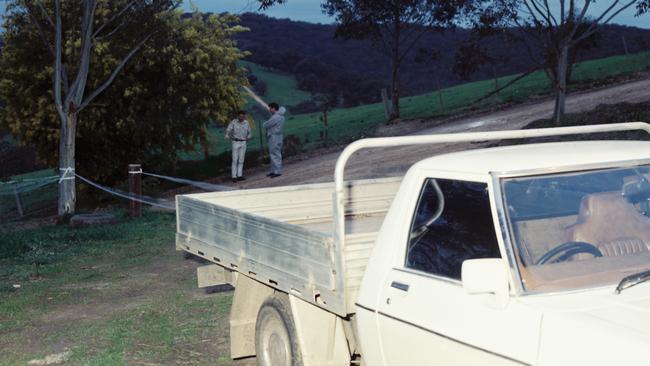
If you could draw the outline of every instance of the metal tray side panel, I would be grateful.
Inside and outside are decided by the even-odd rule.
[[[334,245],[332,200],[333,184],[325,183],[224,192],[213,192],[177,196],[177,225],[176,248],[195,254],[283,291],[293,294],[327,310],[343,316],[354,312],[354,301],[373,246],[377,232],[400,184],[401,177],[346,182],[347,196],[346,213],[346,241],[344,249]]]
[[[289,224],[184,196],[177,196],[178,206],[178,230],[179,238],[189,243],[200,242],[221,252],[223,257],[236,258],[236,263],[226,263],[237,267],[256,265],[265,268],[271,268],[303,281],[314,288],[335,290],[334,275],[331,250],[331,237],[322,233],[307,230],[298,226]]]

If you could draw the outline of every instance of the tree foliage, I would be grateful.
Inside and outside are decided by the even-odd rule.
[[[578,51],[596,47],[598,40],[598,31],[626,10],[636,7],[637,15],[641,15],[647,11],[649,0],[638,0],[612,1],[599,11],[593,9],[595,0],[560,0],[548,1],[526,0],[491,0],[474,21],[474,28],[478,37],[501,35],[524,44],[532,57],[534,67],[544,68],[552,83],[556,93],[554,119],[558,124],[564,113],[567,86],[571,73],[571,65],[575,62]],[[480,50],[481,46],[473,48]]]
[[[242,104],[238,87],[246,83],[243,71],[235,63],[246,55],[237,48],[233,35],[246,29],[236,24],[237,19],[231,16],[203,15],[195,13],[188,17],[177,11],[154,21],[135,11],[130,17],[111,22],[130,1],[125,0],[113,1],[99,1],[95,13],[95,24],[110,24],[94,38],[87,87],[91,92],[107,80],[128,51],[150,31],[151,36],[124,67],[119,76],[80,113],[76,139],[76,170],[78,174],[106,182],[125,176],[126,163],[141,162],[157,170],[173,163],[179,150],[189,150],[207,142],[206,129],[209,118],[222,122],[227,121],[230,113]],[[8,5],[5,21],[4,48],[0,62],[0,99],[7,104],[0,114],[0,124],[7,127],[20,142],[35,147],[40,158],[50,166],[57,166],[60,123],[54,103],[52,83],[53,57],[43,38],[52,39],[51,31],[41,32],[29,18],[30,14],[21,1]],[[79,23],[83,9],[81,2],[65,1],[62,8],[63,40],[63,64],[72,71],[78,66],[73,63],[81,45]],[[52,10],[52,1],[43,1],[44,8]],[[48,24],[43,18],[41,24]]]
[[[292,21],[288,19],[274,19],[256,13],[241,14],[241,23],[251,31],[238,34],[236,38],[240,47],[252,52],[247,59],[260,65],[295,75],[301,87],[315,94],[338,95],[339,107],[380,102],[379,90],[386,85],[386,56],[368,40],[343,40],[334,38],[335,26]],[[412,51],[403,61],[400,71],[400,93],[403,97],[428,92],[435,89],[472,81],[489,79],[499,76],[528,72],[532,63],[524,44],[492,37],[478,40],[480,45],[489,50],[493,61],[486,64],[482,58],[477,59],[482,62],[464,78],[452,72],[455,51],[460,43],[470,37],[470,31],[460,27],[451,32],[425,34]],[[605,25],[599,32],[600,39],[595,48],[586,49],[576,53],[577,62],[581,61],[612,56],[625,53],[622,36],[626,38],[628,53],[641,52],[650,49],[650,30],[616,25]],[[480,55],[468,52],[461,60]],[[290,108],[292,113],[297,113],[296,108]],[[300,51],[297,59],[296,50]]]
[[[327,14],[336,18],[337,26],[336,35],[348,39],[371,39],[383,49],[390,63],[391,73],[391,96],[392,102],[391,119],[399,118],[399,105],[400,89],[399,74],[400,68],[405,58],[427,32],[434,30],[443,30],[452,26],[464,13],[472,8],[475,1],[468,0],[328,0],[321,6]]]

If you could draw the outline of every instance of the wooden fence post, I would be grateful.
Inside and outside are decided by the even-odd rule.
[[[129,194],[136,196],[141,196],[142,192],[142,184],[141,179],[142,173],[141,164],[129,164],[128,169]],[[131,199],[129,204],[130,212],[130,216],[134,218],[141,217],[142,213],[142,207],[141,202],[132,200]]]

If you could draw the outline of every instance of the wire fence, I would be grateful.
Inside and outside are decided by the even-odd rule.
[[[20,180],[18,181],[0,182],[0,220],[4,222],[33,217],[55,210],[57,205],[58,189],[58,176],[49,176],[49,177]]]
[[[105,186],[80,175],[71,170],[63,170],[60,176],[53,175],[41,178],[33,178],[0,182],[0,222],[10,222],[42,215],[56,214],[58,195],[58,186],[62,179],[69,179],[74,177],[85,184],[115,197],[144,204],[166,210],[175,210],[175,204],[172,200],[124,191],[117,188]],[[228,186],[157,174],[138,170],[137,174],[167,181],[182,185],[195,187],[204,191],[226,191],[234,189]]]

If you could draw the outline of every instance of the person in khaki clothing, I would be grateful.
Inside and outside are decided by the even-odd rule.
[[[232,160],[231,173],[232,181],[235,182],[245,180],[243,173],[243,167],[245,156],[247,142],[251,137],[251,129],[249,124],[245,117],[245,111],[239,111],[237,118],[232,120],[227,127],[224,138],[232,140]]]

